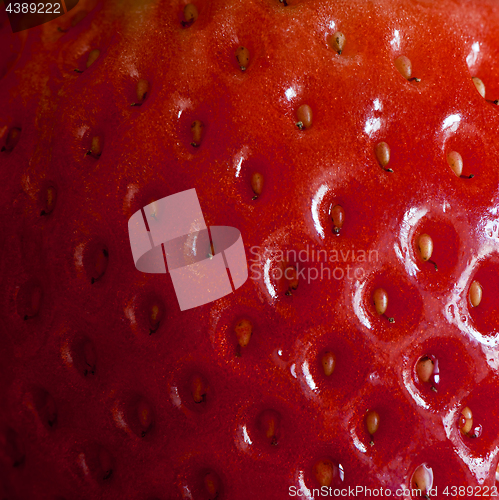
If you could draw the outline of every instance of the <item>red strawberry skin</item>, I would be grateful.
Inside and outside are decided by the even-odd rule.
[[[345,490],[340,495],[368,499],[366,488],[383,489],[383,496],[405,498],[399,489],[414,487],[415,472],[424,463],[433,473],[431,498],[493,498],[499,447],[498,248],[498,170],[499,6],[495,1],[320,2],[316,0],[198,0],[194,22],[186,22],[183,2],[83,1],[65,17],[12,36],[5,13],[1,12],[0,99],[0,278],[0,500],[167,499],[223,500],[317,498],[321,484]],[[241,231],[250,267],[248,281],[237,292],[205,306],[180,313],[170,276],[142,274],[135,269],[128,239],[128,218],[154,200],[192,188],[196,189],[208,225],[233,226]],[[389,301],[384,315],[377,314],[372,295],[382,287]],[[426,263],[418,247],[422,233],[431,236],[434,250]],[[404,78],[394,63],[400,55],[411,60],[413,80]],[[455,175],[446,158],[453,150],[462,156],[462,177]],[[251,323],[250,340],[239,346],[237,327],[243,319]],[[479,281],[483,299],[474,308],[468,296],[472,281]],[[380,141],[389,145],[390,157],[385,171],[375,150]],[[301,268],[296,287],[273,271]],[[435,368],[428,382],[422,381],[419,361],[428,357]],[[300,131],[298,108],[309,105],[313,122]],[[328,41],[339,30],[346,40],[340,55]],[[472,431],[461,433],[464,408],[473,412]],[[345,211],[338,235],[331,214],[337,204]],[[249,50],[249,61],[242,71],[235,54],[241,46]],[[327,376],[322,363],[326,353],[334,353],[335,369]],[[380,421],[370,436],[365,416],[374,410]],[[263,187],[254,200],[253,174],[262,174]],[[203,123],[201,139],[194,141],[191,128],[195,120]],[[149,82],[145,98],[136,95],[139,79]],[[473,76],[485,83],[485,97],[478,92]]]

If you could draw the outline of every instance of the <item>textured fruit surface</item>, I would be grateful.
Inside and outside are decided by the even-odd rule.
[[[0,500],[180,499],[223,500],[318,498],[318,488],[380,488],[391,498],[489,498],[495,493],[499,446],[499,169],[498,165],[499,93],[499,5],[494,1],[451,1],[197,0],[188,6],[181,1],[82,1],[70,14],[13,37],[2,6],[0,38]],[[180,312],[170,276],[139,273],[134,267],[126,225],[132,214],[153,201],[193,187],[197,191],[207,224],[239,228],[248,256],[249,279],[238,291],[206,306]],[[363,489],[355,497],[369,497]]]

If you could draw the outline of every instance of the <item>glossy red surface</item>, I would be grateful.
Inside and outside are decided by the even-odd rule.
[[[423,464],[431,469],[435,498],[447,498],[444,487],[477,486],[473,493],[488,498],[495,487],[499,448],[498,169],[499,78],[499,4],[491,1],[412,0],[387,2],[297,0],[195,1],[198,17],[190,24],[182,25],[184,2],[83,1],[67,16],[12,37],[2,12],[0,71],[0,222],[0,498],[11,500],[112,499],[207,500],[288,499],[300,490],[307,499],[319,485],[389,489],[395,499],[398,487],[411,487],[414,472]],[[180,313],[169,275],[144,275],[134,268],[126,226],[131,215],[151,201],[195,187],[208,225],[232,225],[241,231],[248,257],[250,279],[237,292],[205,306]],[[416,364],[424,355],[438,361],[438,379],[426,384],[417,378]],[[420,234],[430,234],[437,269],[418,255],[417,241]],[[464,407],[470,407],[479,437],[461,434],[458,421]],[[248,345],[239,345],[235,327],[246,318],[253,326]],[[387,291],[386,315],[378,315],[371,298],[378,287]],[[389,173],[380,166],[375,150],[380,141],[390,145]],[[467,294],[474,279],[483,285],[483,301],[473,309]],[[413,81],[404,78],[393,63],[402,54],[411,60]],[[297,109],[309,105],[313,116],[310,128],[297,128]],[[457,177],[446,160],[452,150],[463,156],[463,177]],[[341,56],[327,41],[338,30],[346,36]],[[371,437],[365,426],[369,410],[379,414],[379,426]],[[343,209],[341,230],[335,235],[331,209],[339,204]],[[325,352],[335,353],[334,372],[326,376],[322,362]],[[241,45],[249,50],[249,62],[243,72],[235,55]],[[297,289],[278,272],[291,266],[299,276]],[[256,200],[251,178],[261,173],[264,184]],[[479,76],[487,90],[483,99],[471,79]],[[150,83],[145,99],[140,102],[139,79]],[[90,51],[101,50],[96,60],[86,68]],[[192,123],[203,123],[194,140]],[[14,143],[11,130],[21,130]]]

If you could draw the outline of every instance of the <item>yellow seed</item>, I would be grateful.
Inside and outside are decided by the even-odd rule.
[[[476,280],[471,283],[469,291],[469,299],[472,306],[473,307],[477,307],[480,303],[482,299],[482,288],[481,284],[477,281]]]
[[[471,411],[469,407],[465,407],[461,412],[461,415],[459,421],[459,427],[462,434],[468,434],[471,430],[473,426],[473,416]]]
[[[195,147],[199,146],[201,142],[203,133],[204,125],[201,121],[197,120],[196,120],[192,123],[191,127],[192,139],[191,145]]]
[[[379,288],[374,291],[373,296],[373,300],[376,312],[380,315],[383,315],[386,311],[388,303],[388,296],[386,291],[382,288]]]
[[[312,120],[313,116],[311,107],[307,104],[303,104],[298,108],[296,116],[297,116],[297,127],[301,130],[310,128],[312,125]]]
[[[340,56],[342,52],[346,41],[346,39],[345,35],[341,32],[336,32],[328,38],[328,42],[331,48],[336,51]]]
[[[140,79],[137,84],[136,92],[137,94],[138,101],[140,101],[144,100],[149,92],[150,87],[148,81],[144,79]]]
[[[418,378],[423,382],[428,382],[433,374],[434,368],[434,361],[427,356],[423,356],[418,362],[416,366],[416,370]]]
[[[246,70],[249,64],[249,62],[250,56],[249,51],[246,47],[240,46],[236,51],[235,55],[239,65],[242,71]]]
[[[323,355],[322,360],[322,364],[324,372],[326,376],[330,376],[333,372],[335,368],[336,364],[336,357],[333,352],[328,351]]]
[[[320,486],[330,487],[333,481],[335,473],[335,467],[333,463],[329,460],[319,460],[314,466],[314,474]]]
[[[419,236],[418,241],[418,250],[420,254],[422,260],[426,262],[431,258],[433,250],[433,239],[426,233]]]
[[[390,149],[387,143],[385,142],[381,142],[376,145],[375,150],[376,157],[379,163],[382,167],[386,167],[390,160]]]
[[[334,225],[334,229],[335,233],[339,233],[339,231],[342,227],[344,223],[345,217],[345,212],[342,206],[338,205],[335,205],[331,210],[331,217]]]
[[[255,194],[255,198],[261,195],[263,190],[264,180],[264,178],[262,174],[258,172],[254,172],[251,178],[251,185],[252,189]]]
[[[480,95],[485,98],[486,90],[485,91],[485,86],[483,82],[480,78],[476,77],[473,77],[472,79],[475,86]]]
[[[418,490],[424,493],[428,492],[432,488],[433,484],[433,473],[432,469],[425,464],[422,464],[416,468],[412,476],[411,481],[411,485],[413,489]]]
[[[374,410],[370,410],[367,414],[365,419],[366,427],[368,432],[371,436],[376,433],[379,427],[380,421],[380,417],[378,413]]]
[[[192,23],[196,21],[198,17],[198,11],[195,5],[191,3],[188,3],[184,8],[184,19],[186,24],[188,24]]]
[[[449,165],[456,175],[456,176],[460,177],[462,173],[463,167],[463,161],[461,156],[458,152],[454,151],[452,151],[448,153],[447,157],[447,161]]]
[[[410,59],[405,56],[400,56],[395,60],[395,64],[394,62],[396,68],[402,76],[406,79],[410,79],[412,75],[412,64],[410,60]]]
[[[89,67],[96,61],[100,54],[100,50],[98,49],[94,49],[89,52],[89,53],[86,65],[87,69]]]
[[[253,326],[251,322],[247,319],[243,319],[236,325],[235,330],[239,345],[242,347],[246,347],[248,345],[252,335]]]
[[[101,156],[102,152],[102,141],[100,136],[94,136],[91,143],[91,147],[88,153],[86,154],[92,155],[92,156],[97,158]]]

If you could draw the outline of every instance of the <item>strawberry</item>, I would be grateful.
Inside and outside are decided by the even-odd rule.
[[[161,2],[80,0],[78,6],[60,18],[13,36],[3,7],[0,19],[0,185],[0,259],[0,499],[13,499],[166,499],[235,500],[326,496],[423,498],[495,497],[499,446],[498,191],[499,7],[493,0],[430,1],[206,0]],[[180,312],[170,274],[141,273],[134,266],[127,221],[142,208],[159,221],[167,217],[156,200],[195,188],[208,226],[232,226],[242,232],[250,278],[233,293],[205,305]],[[216,248],[193,248],[211,257]]]

